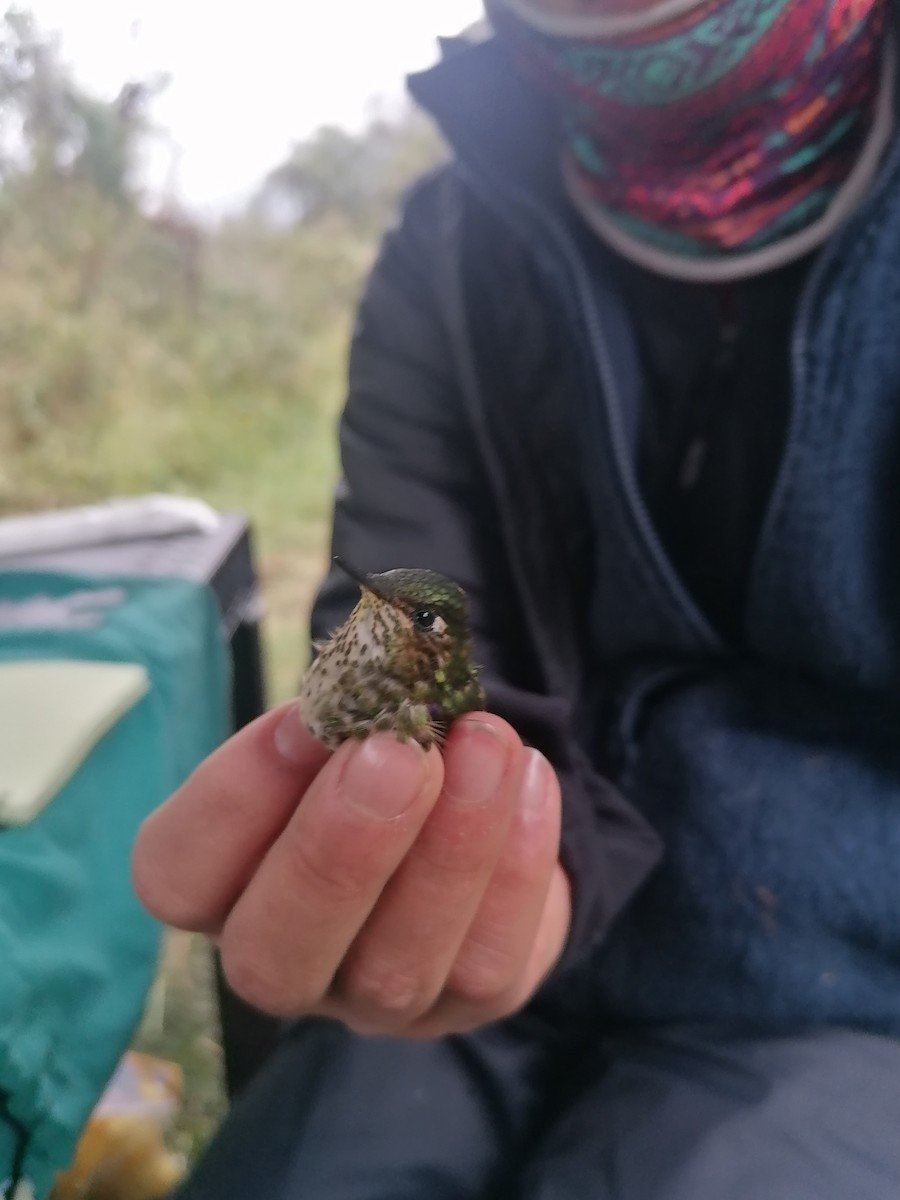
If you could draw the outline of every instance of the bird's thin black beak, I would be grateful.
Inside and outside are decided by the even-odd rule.
[[[339,556],[335,555],[332,560],[339,568],[362,588],[371,592],[381,599],[385,599],[378,588],[373,583],[371,577],[350,564],[346,560]]]

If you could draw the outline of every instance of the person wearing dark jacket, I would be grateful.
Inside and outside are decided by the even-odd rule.
[[[292,707],[268,715],[223,746],[142,830],[134,880],[145,903],[165,921],[215,934],[232,987],[254,1005],[287,1018],[284,1041],[239,1101],[181,1194],[185,1200],[227,1196],[345,1200],[506,1197],[536,1200],[879,1200],[900,1195],[900,498],[900,151],[896,136],[894,3],[869,0],[491,0],[492,37],[445,41],[442,62],[409,82],[452,146],[452,161],[414,186],[370,276],[354,332],[333,529],[333,551],[365,571],[428,566],[467,589],[488,711],[460,719],[440,754],[379,738],[329,754],[305,733]],[[321,639],[347,617],[358,592],[335,567],[315,600],[311,632]]]

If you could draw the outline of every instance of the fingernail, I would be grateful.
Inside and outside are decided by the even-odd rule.
[[[388,735],[373,735],[350,750],[342,776],[339,790],[343,798],[369,816],[384,820],[392,820],[403,814],[415,801],[424,785],[427,771],[427,762],[424,750],[415,742],[400,742]]]
[[[273,739],[276,749],[282,757],[292,764],[305,764],[309,757],[309,752],[312,735],[304,725],[299,706],[296,702],[290,705],[275,728]]]
[[[526,819],[535,819],[542,816],[546,808],[552,780],[552,767],[545,757],[536,749],[530,748],[526,750],[526,763],[520,793],[520,808]]]
[[[506,738],[491,724],[474,718],[461,721],[467,735],[466,753],[455,758],[452,777],[448,782],[447,792],[455,803],[470,806],[481,806],[490,801],[499,787],[508,764],[509,748]]]

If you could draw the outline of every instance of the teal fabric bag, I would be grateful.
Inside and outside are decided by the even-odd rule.
[[[151,689],[105,734],[56,795],[29,825],[0,828],[0,1186],[20,1174],[29,1181],[38,1200],[48,1194],[55,1172],[68,1166],[85,1122],[137,1027],[157,965],[163,929],[140,907],[130,882],[131,849],[139,825],[230,732],[230,660],[217,605],[208,587],[180,580],[0,572],[0,661],[61,658],[138,663],[146,669]]]

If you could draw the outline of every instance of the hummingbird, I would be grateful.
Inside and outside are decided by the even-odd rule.
[[[391,732],[403,741],[414,740],[425,748],[443,742],[450,723],[463,713],[484,708],[485,696],[471,654],[468,601],[463,588],[444,576],[426,569],[394,569],[379,573],[362,573],[337,556],[333,561],[361,587],[360,599],[347,619],[327,640],[314,646],[318,653],[304,676],[299,698],[300,712],[310,732],[330,750],[350,738],[362,739],[375,732]]]

